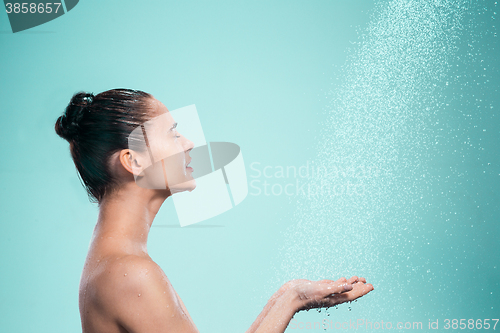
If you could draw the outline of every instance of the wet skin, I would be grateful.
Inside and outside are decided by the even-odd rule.
[[[165,200],[174,193],[193,190],[197,186],[195,181],[186,170],[186,162],[190,161],[189,151],[193,148],[193,143],[185,138],[180,133],[170,136],[157,136],[162,139],[161,149],[172,154],[185,153],[171,168],[168,174],[182,179],[168,189],[158,189],[144,188],[137,185],[134,178],[134,170],[140,169],[144,156],[127,149],[118,152],[111,157],[110,169],[121,182],[119,189],[104,197],[99,206],[99,216],[96,224],[80,281],[79,302],[83,333],[97,332],[116,333],[156,333],[175,332],[190,333],[199,332],[180,297],[161,268],[152,260],[147,251],[147,237],[156,214]],[[364,278],[355,277],[348,279],[312,281],[304,280],[293,280],[284,284],[270,299],[247,333],[284,332],[290,320],[296,312],[307,309],[321,307],[328,307],[354,300],[370,292],[373,288]],[[160,102],[154,99],[150,102],[155,116],[168,112],[167,108]],[[175,120],[165,116],[158,134],[166,132]]]

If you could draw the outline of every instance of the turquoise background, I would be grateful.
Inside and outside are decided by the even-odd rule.
[[[0,167],[1,181],[0,332],[81,332],[78,304],[79,279],[97,215],[97,206],[89,203],[69,155],[68,144],[54,133],[54,124],[74,92],[82,90],[97,92],[120,87],[140,89],[151,93],[171,110],[195,103],[208,141],[232,141],[241,147],[250,182],[254,173],[250,166],[257,161],[263,166],[301,166],[317,158],[330,109],[332,94],[352,74],[344,69],[349,54],[355,54],[359,36],[373,19],[370,15],[390,1],[181,1],[104,1],[86,0],[60,18],[24,32],[12,34],[5,11],[0,14],[0,73],[1,151],[4,161]],[[164,204],[150,232],[148,246],[150,255],[162,267],[186,305],[200,332],[243,332],[251,325],[272,293],[290,278],[336,278],[356,274],[364,276],[377,288],[350,309],[346,304],[326,314],[313,311],[296,315],[298,321],[369,319],[373,321],[420,321],[452,319],[499,318],[499,209],[500,161],[497,154],[500,141],[499,101],[498,6],[495,1],[472,1],[466,19],[475,29],[461,32],[460,47],[448,61],[460,61],[462,73],[446,72],[456,85],[435,92],[435,98],[450,101],[428,120],[445,122],[447,130],[440,134],[446,144],[439,146],[421,146],[428,179],[446,179],[450,165],[458,170],[449,181],[428,182],[425,191],[437,205],[415,209],[411,246],[392,238],[390,252],[386,251],[387,238],[366,238],[362,241],[386,255],[379,262],[407,260],[403,265],[383,266],[375,259],[339,272],[334,259],[320,258],[331,275],[316,276],[299,254],[309,249],[294,248],[296,269],[281,270],[290,242],[287,234],[299,223],[295,199],[287,196],[249,195],[240,205],[223,214],[193,226],[180,229],[171,199]],[[307,237],[327,254],[333,243],[315,243],[314,236],[326,231],[310,225]],[[467,58],[467,44],[474,44],[475,56]],[[405,189],[394,188],[394,197],[400,197]],[[432,267],[432,279],[423,272]],[[403,202],[403,209],[413,203]]]

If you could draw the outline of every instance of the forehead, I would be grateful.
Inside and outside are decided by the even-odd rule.
[[[168,126],[169,129],[175,122],[171,114],[165,105],[161,102],[155,99],[151,102],[152,110],[152,117],[149,123],[162,127]]]
[[[149,107],[148,107],[152,113],[153,118],[154,117],[167,113],[169,113],[169,111],[165,105],[160,101],[153,97],[154,98],[149,99],[147,103],[149,104]]]

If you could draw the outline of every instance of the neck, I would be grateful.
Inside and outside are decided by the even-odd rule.
[[[92,248],[97,247],[98,252],[103,255],[112,254],[132,254],[142,256],[148,256],[147,251],[147,241],[150,228],[157,213],[163,203],[169,195],[168,191],[155,190],[140,188],[133,182],[124,185],[114,192],[103,198],[99,206],[99,215],[92,239]]]

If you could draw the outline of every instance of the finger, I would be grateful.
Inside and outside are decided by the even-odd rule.
[[[356,276],[354,276],[347,280],[348,283],[353,284],[359,281],[359,278]]]
[[[331,283],[324,289],[325,291],[325,296],[347,292],[352,290],[353,288],[352,284],[348,283],[346,279],[344,278],[345,279],[339,281],[335,281]]]
[[[347,279],[344,277],[342,277],[340,278],[334,282],[343,283],[347,282]]]
[[[371,290],[369,291],[374,290],[374,289],[373,285],[369,283],[359,282],[355,284],[353,284],[353,289],[356,288],[371,288]]]
[[[362,277],[358,277],[358,278],[359,279],[351,284],[360,283],[366,283],[366,279]]]
[[[333,295],[328,297],[331,301],[332,302],[332,306],[338,304],[354,300],[365,295],[375,289],[374,288],[371,284],[364,284],[358,283],[354,285],[353,284],[353,289],[351,291]]]

